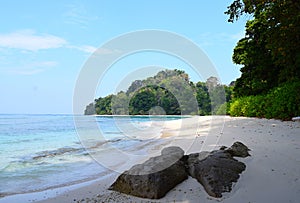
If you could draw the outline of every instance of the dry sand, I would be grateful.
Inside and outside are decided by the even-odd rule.
[[[246,170],[242,173],[240,178],[230,193],[225,193],[223,197],[219,199],[213,198],[207,195],[202,186],[195,179],[190,178],[180,184],[170,191],[164,198],[157,200],[142,199],[107,190],[119,174],[115,172],[109,172],[96,180],[76,185],[30,194],[25,194],[17,195],[0,199],[0,202],[35,202],[52,203],[57,202],[61,203],[74,202],[184,202],[189,203],[224,202],[229,203],[240,202],[263,203],[267,202],[280,203],[298,203],[300,199],[300,122],[284,122],[276,120],[272,120],[252,118],[245,118],[219,117],[213,116],[199,117],[186,118],[188,119],[170,121],[162,123],[152,123],[161,127],[161,138],[158,140],[164,140],[163,144],[154,147],[148,146],[150,155],[158,151],[167,146],[173,145],[182,147],[187,154],[200,151],[217,149],[223,145],[228,146],[232,145],[235,141],[241,141],[251,149],[250,153],[252,157],[242,158],[238,159],[246,164]]]

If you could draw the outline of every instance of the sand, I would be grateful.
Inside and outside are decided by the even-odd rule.
[[[262,203],[266,202],[281,203],[283,202],[298,203],[300,198],[300,122],[272,120],[253,118],[246,118],[238,117],[234,118],[226,116],[214,116],[200,117],[196,116],[188,119],[170,121],[162,123],[153,122],[152,124],[161,127],[160,139],[158,138],[160,145],[147,146],[150,155],[157,153],[164,147],[173,145],[182,147],[187,154],[200,151],[217,149],[223,145],[228,146],[232,145],[235,141],[241,141],[251,149],[250,153],[252,157],[242,158],[237,158],[246,164],[246,170],[242,173],[240,178],[230,193],[225,193],[223,197],[218,199],[208,196],[201,185],[194,178],[189,178],[170,191],[164,198],[157,200],[142,199],[107,190],[120,173],[109,171],[97,180],[57,189],[49,190],[36,193],[16,195],[0,199],[0,202],[36,202],[51,203],[58,202],[62,203],[67,202],[187,202],[185,203],[212,202],[237,203],[241,202]]]

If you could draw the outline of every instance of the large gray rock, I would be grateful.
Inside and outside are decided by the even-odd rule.
[[[198,180],[203,186],[206,191],[210,196],[217,197],[222,197],[222,192],[230,192],[232,188],[232,183],[237,181],[241,172],[245,170],[246,167],[244,163],[240,162],[233,158],[231,154],[224,150],[218,150],[210,152],[203,152],[191,154],[188,157],[187,162],[187,166],[189,175]]]
[[[142,164],[135,165],[130,169],[121,174],[109,189],[121,192],[122,193],[144,198],[157,199],[162,198],[167,192],[186,179],[187,179],[188,175],[185,169],[185,160],[184,152],[181,148],[177,147],[170,147],[163,149],[160,156],[154,157],[151,158]]]
[[[204,152],[196,153],[184,156],[184,151],[178,147],[170,147],[163,149],[160,156],[154,157],[151,158],[142,164],[135,165],[130,169],[121,174],[111,186],[110,189],[127,194],[145,198],[156,199],[163,197],[166,193],[188,177],[189,175],[196,179],[201,183],[208,194],[214,197],[222,197],[222,193],[231,191],[233,182],[236,182],[239,178],[239,174],[246,169],[245,164],[233,158],[233,156],[245,157],[250,155],[248,154],[249,149],[243,144],[239,142],[235,142],[230,148],[223,147],[219,150],[208,152]]]

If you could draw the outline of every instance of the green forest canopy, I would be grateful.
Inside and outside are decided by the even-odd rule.
[[[226,108],[226,102],[230,101],[232,92],[232,87],[219,84],[218,79],[214,77],[210,77],[206,82],[198,82],[195,84],[189,80],[189,76],[183,71],[175,69],[176,70],[166,70],[158,72],[155,76],[142,80],[134,80],[126,92],[120,91],[115,95],[109,95],[105,97],[100,97],[86,107],[85,114],[88,115],[92,114],[107,115],[143,115],[147,114],[156,115],[209,115],[217,113],[221,114],[225,114]]]
[[[241,77],[237,79],[234,89],[234,101],[230,108],[231,115],[244,116],[255,116],[271,118],[289,119],[294,116],[300,115],[300,106],[299,108],[300,99],[299,93],[300,75],[300,0],[234,0],[225,13],[229,15],[229,22],[233,22],[243,15],[250,15],[252,19],[247,21],[246,26],[246,36],[239,41],[234,49],[233,60],[234,63],[242,65],[241,71],[242,73]]]
[[[293,80],[299,80],[300,74],[300,34],[300,1],[294,0],[262,0],[258,1],[240,0],[235,0],[228,8],[229,21],[232,22],[244,14],[249,14],[254,17],[246,23],[246,36],[240,40],[234,49],[233,59],[234,63],[243,65],[241,70],[242,74],[240,78],[236,81],[235,92],[235,96],[242,96],[255,95],[268,92],[271,89],[285,82]]]

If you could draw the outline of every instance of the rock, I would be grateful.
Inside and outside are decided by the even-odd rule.
[[[222,146],[221,145],[220,150],[224,150],[228,148],[226,146]]]
[[[160,156],[150,158],[146,162],[134,166],[130,169],[121,174],[109,189],[123,193],[143,198],[158,199],[163,197],[169,191],[188,177],[189,175],[196,179],[201,183],[208,194],[214,197],[222,197],[222,193],[231,191],[233,182],[237,182],[240,173],[245,170],[246,166],[245,164],[233,158],[234,156],[243,157],[250,156],[248,152],[249,150],[247,146],[240,142],[236,142],[229,148],[222,146],[220,150],[209,152],[194,153],[189,155],[184,155],[184,151],[178,147],[170,147],[163,149]]]
[[[172,146],[170,147],[164,148],[161,152],[162,155],[167,155],[165,156],[172,155],[170,156],[175,157],[175,159],[179,159],[184,156],[184,152],[180,147]]]
[[[130,169],[121,174],[109,189],[117,191],[123,193],[135,196],[144,198],[157,199],[162,198],[167,192],[186,179],[187,179],[188,175],[185,169],[185,162],[186,156],[184,156],[184,152],[181,148],[177,147],[169,147],[164,149],[163,149],[160,156],[150,158],[150,159],[143,163],[134,166]]]
[[[203,186],[206,191],[210,196],[217,197],[222,197],[222,193],[231,191],[232,187],[232,183],[237,181],[239,177],[239,173],[245,170],[246,167],[245,164],[234,159],[231,154],[224,150],[219,150],[211,152],[204,152],[192,154],[188,156],[187,162],[187,166],[189,175],[198,180]]]
[[[231,156],[240,157],[246,157],[251,155],[249,153],[250,149],[242,143],[240,142],[235,142],[231,147],[226,150],[224,150],[231,154]]]

